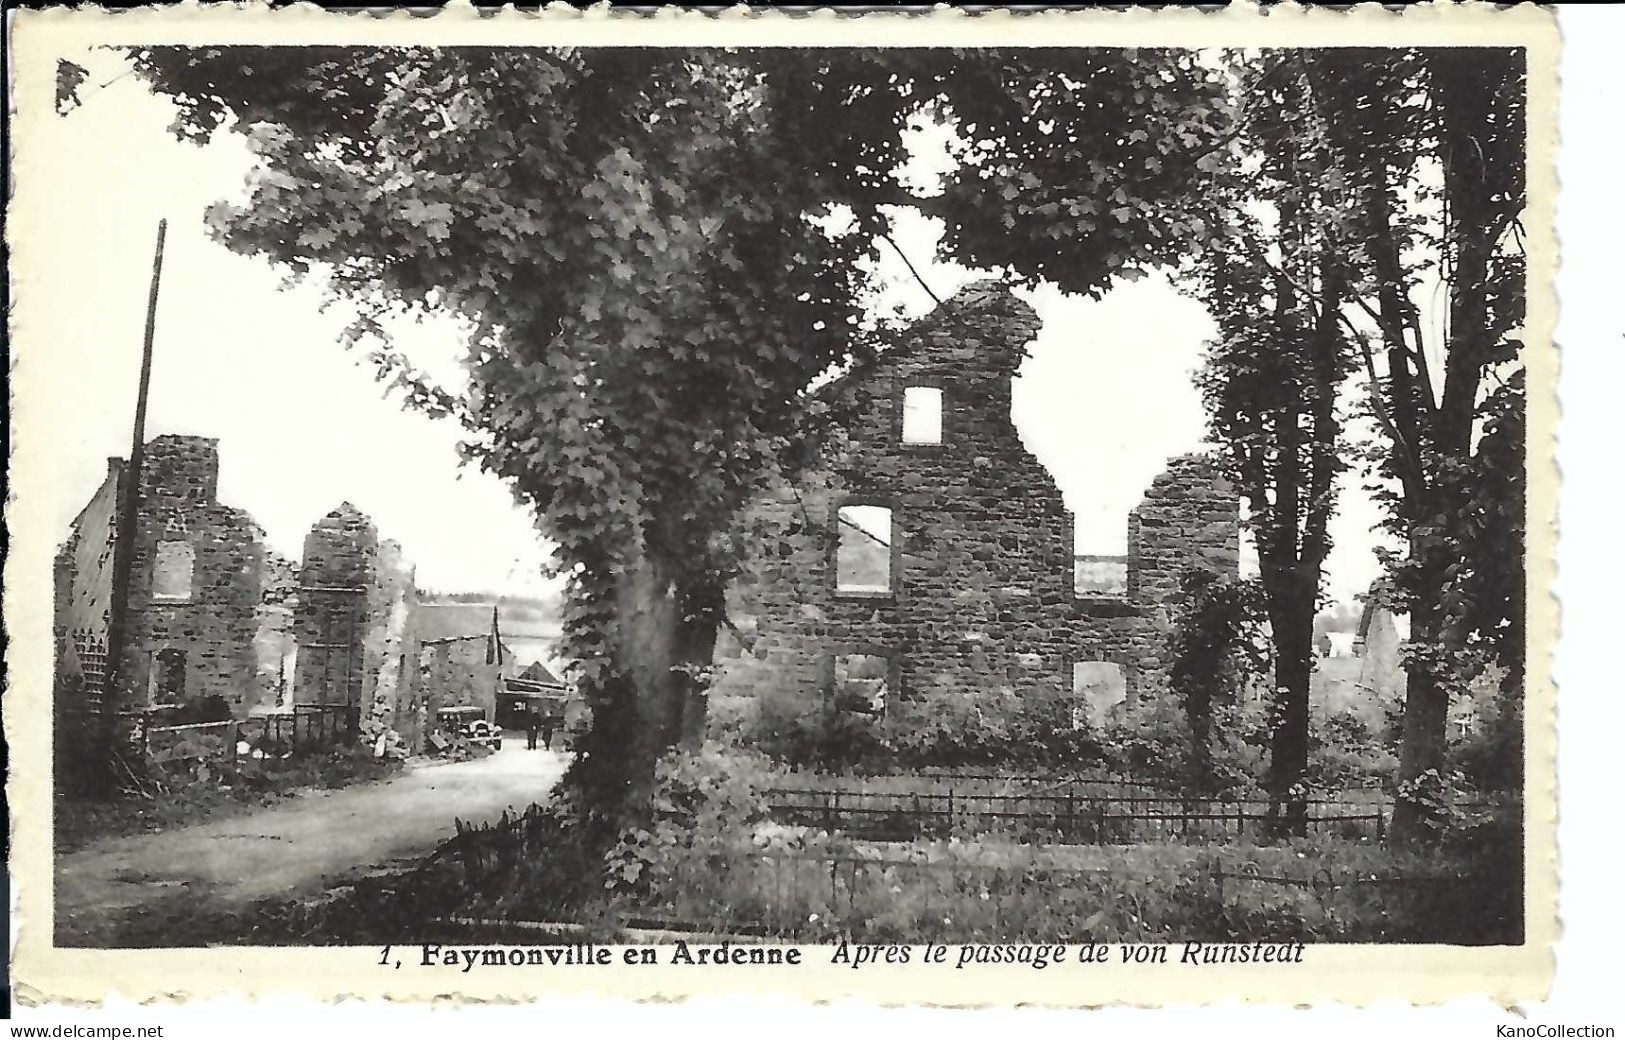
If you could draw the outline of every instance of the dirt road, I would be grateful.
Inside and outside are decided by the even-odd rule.
[[[420,855],[455,833],[455,819],[482,821],[544,799],[565,770],[566,756],[552,751],[530,751],[510,736],[501,752],[469,762],[420,765],[390,780],[342,790],[303,794],[253,813],[165,832],[108,840],[57,858],[55,874],[56,933],[58,945],[102,945],[124,916],[180,895],[219,907],[241,907],[265,898],[321,891],[330,880],[365,868]]]

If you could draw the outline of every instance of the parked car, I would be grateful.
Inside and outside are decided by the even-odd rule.
[[[487,746],[493,749],[501,749],[503,741],[502,732],[491,723],[483,719],[477,719],[464,725],[459,732],[462,738],[471,744]]]

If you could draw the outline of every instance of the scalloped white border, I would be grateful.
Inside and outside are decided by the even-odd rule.
[[[110,12],[92,8],[16,12],[12,28],[13,182],[8,238],[12,259],[12,452],[6,516],[12,545],[5,572],[5,625],[10,639],[4,717],[13,763],[7,791],[13,814],[12,875],[20,895],[13,974],[19,1000],[30,1003],[97,1003],[111,992],[159,1002],[222,994],[257,997],[294,991],[321,1000],[356,997],[397,1001],[521,1001],[543,995],[595,993],[642,1000],[737,993],[782,993],[817,1001],[856,997],[887,1004],[1084,1006],[1197,1004],[1235,998],[1300,1005],[1328,1001],[1365,1004],[1388,997],[1433,1004],[1464,995],[1481,995],[1505,1006],[1546,995],[1557,933],[1555,738],[1551,655],[1559,629],[1553,594],[1558,475],[1554,455],[1557,422],[1553,219],[1558,33],[1552,12],[1532,5],[1434,4],[1395,11],[1367,4],[1345,11],[1237,4],[1223,10],[968,12],[950,8],[856,13],[825,8],[632,12],[551,4],[540,12],[483,12],[460,0],[438,13],[327,12],[308,4],[275,10],[248,4],[200,4]],[[32,440],[40,412],[57,406],[30,377],[29,354],[51,348],[29,336],[39,309],[79,305],[34,291],[44,271],[74,260],[53,250],[49,214],[30,206],[35,128],[53,117],[55,57],[97,44],[246,44],[682,46],[1336,46],[1516,45],[1528,48],[1529,414],[1526,944],[1522,947],[1318,946],[1295,968],[1139,966],[930,970],[920,964],[858,971],[826,964],[815,946],[800,968],[495,970],[378,969],[376,949],[240,948],[126,951],[51,948],[49,758],[53,459]]]

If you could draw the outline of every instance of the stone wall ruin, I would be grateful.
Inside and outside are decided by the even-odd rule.
[[[782,698],[805,705],[829,704],[854,655],[889,661],[884,710],[949,694],[1001,694],[1014,699],[1082,697],[1076,680],[1112,693],[1111,668],[1075,668],[1080,664],[1112,666],[1122,675],[1114,696],[1132,700],[1160,687],[1169,604],[1184,570],[1198,567],[1233,576],[1239,564],[1239,499],[1205,456],[1172,459],[1128,519],[1129,558],[1120,565],[1103,557],[1097,570],[1126,569],[1126,578],[1080,585],[1073,547],[1073,519],[1051,474],[1023,445],[1011,417],[1011,381],[1040,325],[1034,310],[1006,290],[983,282],[966,288],[916,325],[903,345],[890,349],[866,372],[837,381],[824,392],[850,409],[849,418],[798,480],[773,487],[748,510],[743,525],[748,554],[743,575],[728,594],[730,615],[743,637],[720,641],[713,698]],[[848,536],[853,505],[889,510],[889,531],[871,537],[866,560],[845,559],[845,566],[883,577],[857,586],[841,576],[844,556],[863,540]],[[940,428],[926,422],[926,437],[903,436],[905,398],[910,387],[940,390]]]

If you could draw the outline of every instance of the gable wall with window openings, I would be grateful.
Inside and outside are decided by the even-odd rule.
[[[721,641],[716,693],[827,698],[834,655],[878,648],[895,660],[898,679],[888,698],[927,698],[944,691],[982,692],[1005,686],[1022,696],[1071,697],[1075,662],[1111,662],[1121,668],[1129,699],[1158,683],[1168,604],[1182,570],[1195,565],[1233,576],[1239,563],[1239,501],[1203,456],[1175,458],[1128,520],[1128,587],[1123,594],[1079,596],[1074,587],[1073,520],[1050,473],[1024,446],[1011,418],[1011,381],[1040,325],[1030,306],[998,286],[981,283],[968,287],[917,324],[906,341],[859,378],[842,380],[825,391],[853,405],[854,415],[796,484],[776,487],[749,509],[744,526],[752,549],[743,576],[730,592],[730,613],[753,638],[748,650],[729,638]],[[889,591],[844,592],[839,583],[841,508],[855,503],[891,509]],[[941,390],[940,441],[920,444],[904,437],[903,406],[909,387]]]

